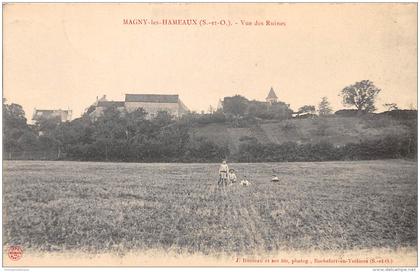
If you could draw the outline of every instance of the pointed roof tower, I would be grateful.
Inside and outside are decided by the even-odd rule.
[[[269,103],[277,102],[277,100],[278,98],[273,89],[273,87],[271,87],[267,97],[266,100]]]

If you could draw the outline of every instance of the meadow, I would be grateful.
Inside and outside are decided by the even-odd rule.
[[[229,165],[237,170],[239,178],[246,174],[252,184],[248,188],[237,185],[221,188],[217,186],[218,164],[156,164],[40,161],[3,161],[3,245],[19,245],[29,251],[61,252],[71,250],[95,252],[124,252],[154,249],[183,253],[220,254],[248,254],[286,250],[348,250],[386,248],[417,247],[417,162],[403,160],[310,162],[278,163],[239,163]],[[280,183],[269,182],[273,172],[279,176]]]

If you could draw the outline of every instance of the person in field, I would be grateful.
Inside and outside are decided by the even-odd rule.
[[[242,186],[249,186],[251,184],[248,180],[246,176],[244,176],[240,183]]]
[[[219,180],[218,185],[226,185],[227,183],[229,168],[225,160],[223,160],[223,161],[219,168]]]
[[[236,171],[232,168],[233,169],[229,169],[228,178],[230,185],[234,184],[235,182],[236,184],[237,178],[235,172]]]

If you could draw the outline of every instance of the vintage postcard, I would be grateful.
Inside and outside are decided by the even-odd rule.
[[[418,242],[417,125],[417,3],[3,3],[3,95],[2,258],[4,267],[177,266],[278,267],[417,267]]]

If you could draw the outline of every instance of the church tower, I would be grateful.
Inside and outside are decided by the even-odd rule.
[[[271,88],[266,99],[266,102],[270,104],[276,103],[278,98],[274,91],[272,87]]]

